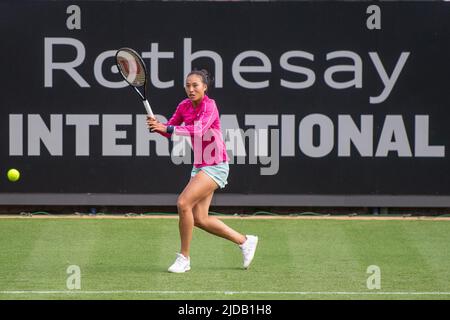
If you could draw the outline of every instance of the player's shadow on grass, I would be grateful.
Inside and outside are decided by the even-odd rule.
[[[229,266],[225,267],[221,266],[213,266],[209,267],[203,267],[200,269],[207,272],[216,271],[227,271],[225,270],[232,271],[245,271],[242,267],[236,266]]]
[[[205,272],[209,273],[213,272],[230,271],[243,272],[248,271],[241,267],[235,266],[237,267],[222,267],[216,266],[206,267],[202,266],[204,267],[198,268],[193,267],[190,271],[185,272],[186,274],[190,273]],[[163,273],[170,274],[172,273],[168,272],[167,268],[163,268],[159,266],[151,266],[148,270],[148,272],[155,273]]]

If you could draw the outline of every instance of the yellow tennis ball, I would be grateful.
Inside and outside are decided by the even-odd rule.
[[[16,169],[11,169],[7,172],[7,176],[9,180],[9,181],[14,182],[18,180],[19,180],[20,176],[20,172]]]

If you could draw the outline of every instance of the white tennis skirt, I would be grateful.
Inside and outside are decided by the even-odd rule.
[[[228,162],[224,162],[216,165],[206,166],[198,168],[194,166],[191,172],[191,177],[194,177],[198,172],[203,171],[209,176],[217,183],[220,188],[224,188],[227,183],[227,179],[229,174],[229,166]]]

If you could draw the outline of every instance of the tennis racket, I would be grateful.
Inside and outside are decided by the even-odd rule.
[[[151,117],[155,118],[150,105],[147,99],[147,70],[145,64],[143,60],[137,52],[130,48],[122,48],[117,51],[115,56],[116,60],[116,64],[120,72],[124,79],[138,94],[142,100],[146,110],[147,114]]]

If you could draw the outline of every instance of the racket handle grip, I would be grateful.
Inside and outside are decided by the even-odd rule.
[[[143,103],[147,112],[147,114],[151,117],[155,118],[155,117],[150,106],[149,102],[147,100],[143,100]]]

